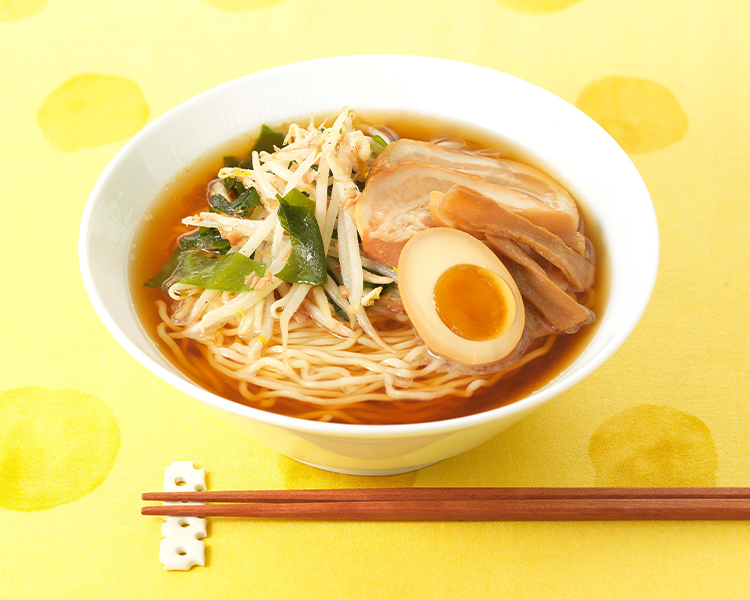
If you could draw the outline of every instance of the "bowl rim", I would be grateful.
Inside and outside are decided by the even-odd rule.
[[[640,320],[651,298],[657,277],[660,245],[658,226],[652,200],[643,180],[629,156],[605,130],[576,107],[553,93],[524,79],[487,67],[465,62],[428,56],[389,54],[365,54],[322,58],[291,63],[254,72],[213,87],[182,102],[155,118],[124,144],[107,165],[98,178],[88,198],[82,215],[78,240],[79,264],[85,289],[96,312],[110,333],[129,354],[150,371],[174,387],[214,408],[285,430],[344,438],[427,436],[467,429],[520,413],[525,414],[577,384],[608,360],[631,334]],[[648,264],[643,266],[642,277],[645,284],[643,295],[632,304],[630,317],[619,326],[597,355],[592,357],[572,374],[559,381],[560,374],[542,388],[510,404],[473,414],[438,421],[398,424],[355,424],[312,421],[261,410],[221,397],[178,375],[156,362],[131,341],[110,313],[95,284],[87,245],[95,209],[110,179],[131,152],[140,145],[141,139],[173,119],[183,110],[212,96],[272,73],[276,74],[303,68],[330,68],[332,64],[362,61],[398,62],[401,67],[406,62],[423,67],[443,65],[474,72],[480,76],[510,81],[569,111],[574,111],[613,143],[635,173],[633,184],[639,185],[648,201],[647,209],[654,251]],[[140,322],[142,334],[151,341]]]

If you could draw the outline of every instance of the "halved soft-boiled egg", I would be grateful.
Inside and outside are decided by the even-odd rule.
[[[512,277],[497,256],[479,240],[460,230],[438,227],[424,230],[410,239],[402,250],[398,264],[399,289],[406,312],[421,339],[432,353],[466,365],[485,365],[500,361],[513,351],[520,340],[525,322],[524,308],[520,293]]]

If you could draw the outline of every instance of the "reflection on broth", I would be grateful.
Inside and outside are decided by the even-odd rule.
[[[414,115],[376,114],[361,118],[346,110],[324,122],[292,124],[285,138],[266,129],[258,141],[246,136],[189,167],[157,197],[135,236],[130,284],[137,312],[147,332],[178,370],[206,389],[236,402],[284,415],[333,422],[377,424],[426,422],[473,414],[511,403],[544,386],[571,364],[593,334],[592,318],[605,307],[606,263],[598,233],[561,186],[486,132]],[[462,266],[464,274],[485,273],[491,285],[435,286],[451,266]],[[452,310],[449,321],[472,324],[470,335],[454,328],[436,310],[435,291]],[[476,322],[477,306],[487,305],[487,320]]]

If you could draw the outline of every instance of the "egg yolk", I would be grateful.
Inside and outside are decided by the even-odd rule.
[[[433,293],[434,306],[442,322],[458,336],[471,341],[485,341],[493,339],[501,335],[512,321],[515,314],[512,292],[506,283],[496,274],[480,266],[469,264],[458,264],[447,269],[437,280]]]

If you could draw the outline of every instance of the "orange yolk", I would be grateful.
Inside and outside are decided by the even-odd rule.
[[[437,313],[444,324],[458,336],[471,341],[485,341],[493,339],[503,333],[510,318],[509,309],[506,299],[512,296],[506,283],[498,276],[485,268],[469,264],[459,264],[449,268],[438,278],[433,293],[433,300]],[[514,313],[513,306],[510,311]]]

